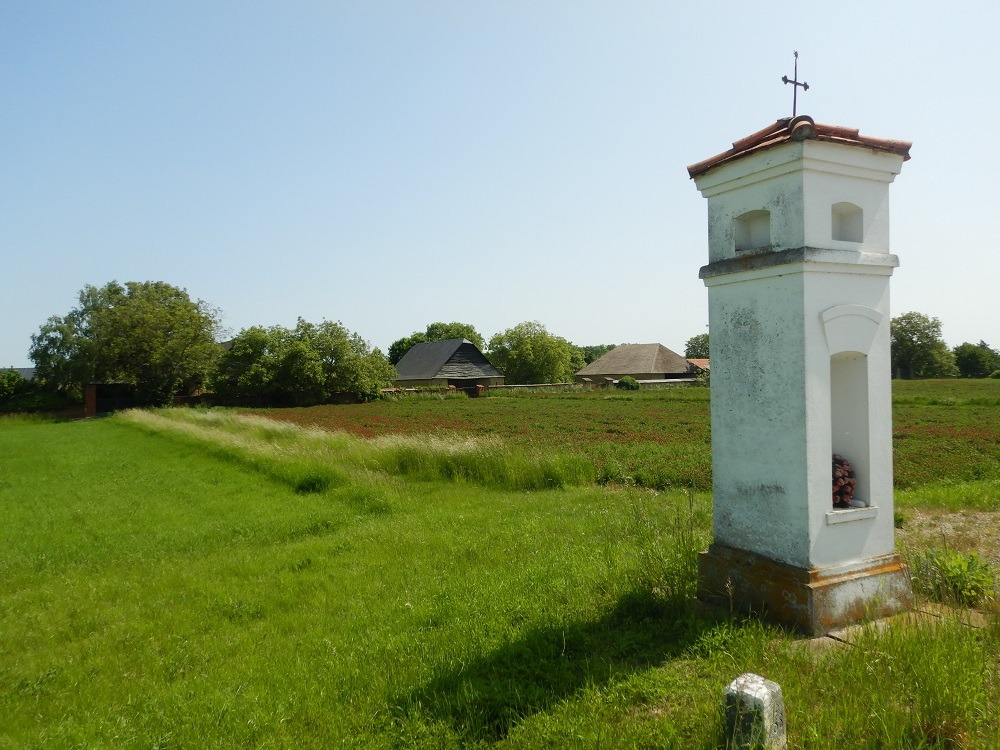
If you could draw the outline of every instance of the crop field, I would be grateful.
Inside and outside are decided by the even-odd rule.
[[[492,396],[476,399],[434,396],[409,397],[366,404],[329,406],[261,411],[270,418],[367,437],[395,434],[443,434],[499,437],[536,450],[556,449],[583,456],[594,465],[598,482],[662,489],[677,488],[711,489],[709,389],[682,387],[638,392],[560,393]],[[897,488],[908,489],[925,484],[1000,480],[1000,381],[994,380],[894,381],[894,477]]]
[[[395,434],[437,434],[499,437],[534,450],[564,450],[583,456],[594,465],[598,482],[625,485],[636,485],[658,489],[691,487],[708,491],[711,486],[710,436],[708,390],[685,388],[674,391],[604,395],[565,393],[494,396],[483,398],[420,396],[340,407],[324,406],[297,409],[267,410],[267,417],[368,437]]]
[[[865,628],[851,647],[812,652],[792,633],[700,606],[694,598],[695,555],[710,540],[711,499],[699,453],[708,450],[708,393],[698,389],[661,393],[415,399],[252,414],[186,409],[123,413],[106,419],[58,423],[24,417],[0,421],[0,748],[171,748],[724,747],[719,710],[723,686],[745,671],[760,673],[782,685],[792,748],[1000,747],[1000,635],[994,566],[973,554],[997,525],[997,391],[951,383],[904,385],[896,392],[895,431],[944,466],[927,481],[916,470],[897,495],[902,553],[934,587],[919,588],[923,602],[943,602],[952,614]]]

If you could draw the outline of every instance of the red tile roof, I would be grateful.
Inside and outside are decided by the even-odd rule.
[[[857,129],[815,123],[810,117],[803,115],[795,118],[784,118],[765,128],[735,142],[730,150],[689,166],[688,170],[690,177],[694,178],[721,164],[740,158],[746,155],[792,141],[802,141],[808,139],[865,147],[897,154],[903,156],[904,160],[908,160],[911,142],[862,136]]]

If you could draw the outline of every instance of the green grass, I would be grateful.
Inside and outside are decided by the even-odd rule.
[[[946,379],[911,380],[892,380],[893,404],[963,405],[971,405],[1000,406],[1000,386],[995,379],[979,379],[950,378]]]
[[[894,494],[894,500],[897,508],[930,508],[943,509],[957,512],[969,510],[1000,512],[1000,478],[988,480],[963,482],[936,482],[917,486],[911,489],[897,490]]]
[[[365,404],[254,411],[269,418],[369,438],[393,435],[498,437],[536,454],[554,450],[579,457],[591,464],[598,482],[610,485],[638,486],[661,490],[693,488],[702,491],[711,491],[710,388],[676,387],[635,392],[607,391],[502,394],[481,398],[406,397]],[[950,485],[1000,481],[1000,380],[893,381],[894,480],[898,490],[913,490],[934,484]]]
[[[556,453],[526,453],[493,437],[408,442],[309,434],[284,426],[183,410],[59,424],[28,420],[0,421],[0,705],[0,748],[290,747],[719,747],[721,688],[744,670],[758,672],[783,685],[792,747],[996,747],[1000,742],[994,698],[1000,685],[1000,623],[980,631],[942,621],[872,630],[853,648],[812,655],[774,627],[703,611],[693,602],[695,551],[704,547],[710,530],[710,500],[706,494],[584,486],[572,460],[557,482],[538,481],[565,466]]]

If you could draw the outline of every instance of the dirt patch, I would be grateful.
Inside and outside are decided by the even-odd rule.
[[[919,550],[934,547],[946,547],[966,552],[976,551],[994,567],[1000,568],[1000,512],[902,509],[903,525],[895,530],[900,550]]]

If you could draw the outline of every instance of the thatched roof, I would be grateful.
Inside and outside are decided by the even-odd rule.
[[[399,380],[427,380],[444,377],[456,379],[486,377],[502,377],[473,343],[465,339],[450,339],[448,340],[415,344],[395,365]]]
[[[685,374],[689,372],[689,367],[686,359],[660,344],[623,344],[608,352],[576,373],[577,376],[588,377],[658,374]]]

